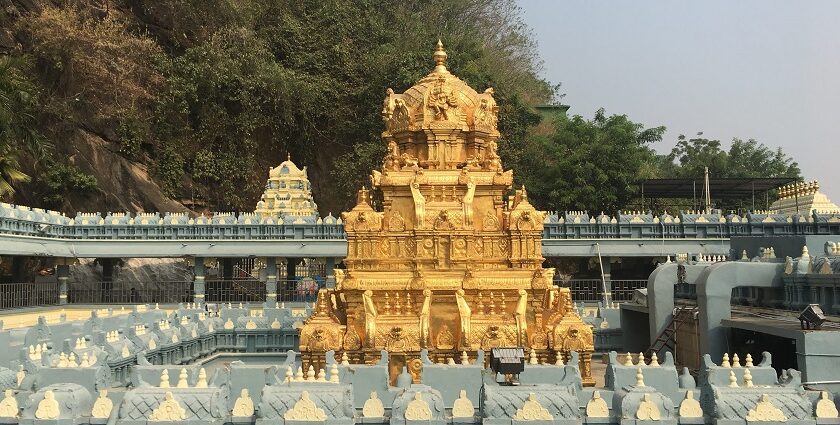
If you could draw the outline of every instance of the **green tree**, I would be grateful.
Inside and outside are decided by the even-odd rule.
[[[716,176],[720,176],[727,171],[727,153],[721,149],[721,142],[718,140],[711,140],[700,137],[704,134],[700,131],[695,138],[688,139],[685,135],[679,135],[675,146],[667,157],[670,162],[676,162],[677,167],[670,171],[676,171],[679,177],[694,177],[703,176],[705,171],[705,167],[708,167],[711,174]]]
[[[676,145],[669,155],[661,156],[657,161],[657,177],[703,178],[705,167],[708,167],[711,178],[768,177],[766,178],[787,177],[801,180],[801,171],[797,163],[780,148],[773,150],[753,139],[745,140],[734,138],[727,152],[720,141],[704,138],[702,131],[694,138],[688,139],[680,134]],[[725,210],[753,209],[753,197],[724,199],[712,192],[712,200],[715,207]],[[692,200],[677,200],[650,200],[656,205],[668,206],[668,204],[691,208],[696,208]],[[776,191],[771,191],[762,201],[774,201],[777,197]]]
[[[728,152],[727,175],[731,177],[788,177],[801,178],[801,171],[797,163],[780,148],[773,150],[753,139],[744,141],[735,137]]]
[[[702,177],[704,173],[704,167],[708,167],[711,177],[800,177],[801,171],[797,163],[779,148],[773,150],[753,139],[745,141],[734,137],[728,151],[724,150],[720,141],[703,138],[700,132],[696,138],[688,139],[683,135],[679,135],[677,143],[662,165],[663,171],[674,174],[680,177]]]
[[[85,196],[94,193],[98,187],[96,179],[92,176],[82,172],[75,166],[49,160],[44,168],[46,172],[41,173],[36,180],[37,194],[40,196],[38,200],[44,207],[52,209],[60,209],[64,204],[70,194]]]
[[[27,150],[40,158],[46,146],[36,128],[35,111],[37,107],[37,86],[25,75],[29,65],[22,57],[0,56],[0,198],[15,192],[13,184],[30,181],[30,177],[20,169],[19,155]]]
[[[608,115],[601,108],[590,121],[578,115],[556,120],[553,134],[540,138],[528,146],[524,156],[533,159],[520,172],[529,192],[529,197],[537,207],[552,210],[581,210],[613,212],[627,205],[635,195],[636,181],[650,172],[648,164],[654,160],[655,154],[649,145],[661,140],[665,127],[646,128],[641,124],[633,122],[625,115]]]
[[[14,187],[11,185],[18,182],[28,182],[31,178],[21,170],[19,162],[15,153],[8,151],[0,152],[0,198],[8,194],[14,193]]]

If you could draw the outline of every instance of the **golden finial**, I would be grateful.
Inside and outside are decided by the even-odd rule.
[[[357,193],[357,205],[365,204],[369,204],[369,193],[366,187],[364,185]]]
[[[288,151],[287,154],[287,161],[291,161],[290,153]]]
[[[434,72],[446,72],[445,62],[447,57],[447,53],[445,52],[443,44],[441,40],[439,39],[436,46],[436,49],[433,56],[436,66]]]

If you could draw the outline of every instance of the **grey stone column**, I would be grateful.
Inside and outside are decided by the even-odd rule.
[[[69,269],[69,264],[58,264],[57,267],[56,272],[59,290],[59,304],[67,304],[68,300],[68,291]]]
[[[610,257],[606,256],[602,256],[601,259],[600,264],[603,276],[603,288],[606,292],[603,296],[602,302],[606,305],[612,304],[612,291],[611,272],[611,268]]]
[[[325,272],[326,276],[325,283],[326,288],[335,288],[336,281],[335,280],[335,275],[334,271],[335,265],[335,258],[331,257],[326,257]]]
[[[193,294],[193,299],[194,303],[205,304],[205,277],[206,271],[203,257],[194,257],[194,271]]]
[[[277,301],[277,261],[276,257],[266,257],[266,283],[265,281],[266,289],[266,305],[271,308]]]

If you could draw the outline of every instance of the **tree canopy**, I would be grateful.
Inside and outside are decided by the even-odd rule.
[[[541,208],[597,211],[601,210],[614,211],[626,205],[633,198],[636,180],[651,173],[650,164],[655,154],[650,144],[661,141],[665,127],[645,128],[641,124],[632,122],[626,115],[607,115],[601,108],[590,121],[578,115],[568,118],[561,117],[554,122],[553,134],[537,138],[527,146],[524,156],[533,159],[521,165],[522,180],[529,189],[529,197]]]
[[[297,163],[309,166],[314,191],[322,208],[334,211],[346,208],[356,189],[365,182],[368,170],[382,158],[380,105],[387,86],[403,91],[431,69],[434,43],[442,37],[450,54],[449,67],[470,84],[481,89],[493,85],[502,108],[500,125],[506,138],[517,141],[537,119],[530,107],[550,100],[553,88],[539,76],[540,64],[533,41],[513,0],[363,0],[350,2],[314,0],[123,0],[92,3],[67,0],[30,6],[22,2],[14,16],[16,36],[23,44],[19,55],[33,58],[43,91],[40,101],[43,113],[38,125],[46,135],[58,142],[73,126],[109,141],[124,158],[145,165],[165,196],[177,199],[192,198],[193,205],[210,210],[252,210],[262,188],[268,168],[283,160],[288,152]],[[517,153],[513,141],[501,150],[504,156]]]
[[[107,0],[99,2],[60,0],[48,2],[14,1],[0,12],[0,20],[11,33],[16,45],[0,46],[0,165],[0,194],[19,187],[16,198],[31,205],[60,209],[155,208],[128,196],[143,191],[148,199],[174,199],[197,212],[228,210],[253,211],[269,169],[290,155],[300,165],[307,165],[321,213],[344,211],[384,154],[380,108],[386,87],[402,92],[431,70],[434,43],[441,37],[449,54],[448,68],[479,91],[492,86],[499,105],[500,155],[538,207],[551,210],[578,209],[613,211],[633,203],[634,182],[645,177],[695,176],[707,165],[716,176],[799,175],[798,166],[788,156],[752,140],[735,140],[726,152],[718,140],[680,137],[670,155],[657,155],[652,146],[663,141],[664,127],[647,128],[624,115],[597,111],[592,119],[576,116],[545,119],[533,108],[557,100],[557,87],[543,79],[535,43],[514,0]],[[111,185],[112,180],[126,180],[125,191]],[[119,162],[123,168],[102,167]]]

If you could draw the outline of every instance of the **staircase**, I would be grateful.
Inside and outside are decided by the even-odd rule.
[[[678,330],[685,324],[694,320],[695,314],[698,310],[698,306],[682,306],[674,309],[670,322],[664,328],[646,351],[646,354],[649,358],[654,352],[661,358],[663,350],[674,352],[676,345],[676,335]]]

